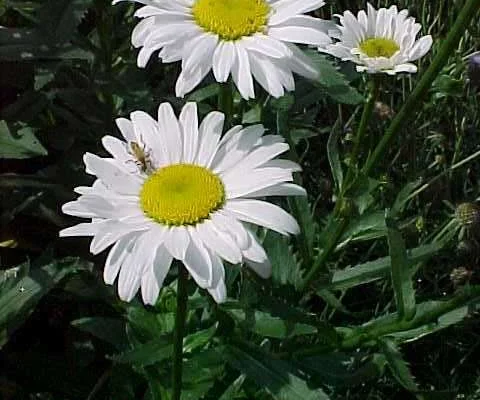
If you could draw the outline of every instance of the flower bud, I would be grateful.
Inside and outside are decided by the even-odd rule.
[[[466,227],[470,227],[479,223],[480,221],[480,208],[477,204],[473,203],[463,203],[458,205],[455,212],[455,216],[462,226]]]
[[[468,68],[468,79],[470,84],[473,88],[478,89],[480,88],[480,52],[474,54],[469,57]]]

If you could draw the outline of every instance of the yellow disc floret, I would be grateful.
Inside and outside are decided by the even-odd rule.
[[[400,48],[394,40],[385,38],[370,38],[361,42],[359,46],[360,50],[364,53],[369,57],[373,58],[380,57],[384,57],[389,58],[393,56]]]
[[[147,178],[141,190],[140,197],[140,204],[142,209],[147,216],[162,224],[172,226],[193,225],[205,219],[209,218],[210,214],[218,209],[225,203],[225,191],[224,186],[220,178],[209,170],[201,166],[189,164],[174,164],[159,169]]]
[[[196,0],[192,9],[194,18],[197,24],[206,31],[216,34],[223,40],[233,41],[245,36],[250,36],[257,32],[263,31],[266,25],[270,8],[268,4],[265,0]]]

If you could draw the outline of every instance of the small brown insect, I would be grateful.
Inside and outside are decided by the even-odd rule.
[[[150,152],[145,151],[145,144],[142,148],[139,143],[133,141],[129,143],[129,152],[135,159],[135,163],[141,172],[148,173],[152,168],[152,163],[150,157]]]

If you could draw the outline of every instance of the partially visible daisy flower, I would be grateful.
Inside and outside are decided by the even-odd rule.
[[[160,50],[158,56],[164,63],[182,61],[182,70],[176,83],[176,95],[182,97],[194,89],[212,69],[217,82],[226,82],[230,74],[244,99],[255,98],[252,76],[273,98],[282,96],[285,90],[290,91],[294,90],[293,72],[311,79],[317,78],[318,73],[308,57],[293,43],[321,46],[331,42],[328,33],[328,29],[335,29],[334,23],[302,14],[318,9],[326,3],[322,0],[134,0],[145,5],[136,12],[137,17],[144,18],[135,28],[132,34],[132,44],[136,47],[141,47],[138,57],[138,67],[145,67],[154,52]],[[125,0],[113,0],[114,4]]]
[[[145,303],[154,305],[173,259],[181,261],[199,286],[208,290],[218,303],[226,299],[224,260],[232,264],[245,263],[264,279],[271,275],[271,266],[265,252],[248,223],[268,228],[285,235],[298,233],[299,228],[295,219],[281,208],[262,199],[267,196],[305,195],[305,189],[292,183],[292,173],[299,170],[299,166],[291,161],[275,158],[290,148],[279,135],[266,134],[262,124],[247,127],[235,126],[222,136],[224,116],[221,112],[210,112],[199,125],[196,103],[186,103],[178,119],[169,103],[162,103],[158,110],[158,121],[143,111],[132,112],[130,119],[120,118],[116,121],[125,141],[109,136],[103,137],[102,143],[113,158],[102,158],[87,152],[84,157],[86,172],[97,177],[92,187],[79,187],[74,190],[81,195],[77,200],[65,204],[62,209],[64,213],[92,220],[60,231],[60,236],[93,236],[90,249],[93,254],[98,254],[112,245],[105,263],[104,281],[112,285],[118,276],[118,292],[121,299],[129,302],[140,288]]]
[[[367,3],[368,13],[362,10],[358,12],[357,18],[349,11],[344,12],[343,16],[339,15],[341,26],[338,26],[340,34],[331,36],[339,40],[335,43],[319,47],[319,51],[325,52],[346,61],[352,61],[357,64],[356,68],[359,72],[395,74],[401,72],[415,73],[418,69],[412,62],[422,57],[430,50],[432,43],[432,37],[427,35],[415,40],[421,29],[421,25],[415,22],[414,17],[408,17],[408,10],[399,11],[395,5],[387,9],[383,7],[376,11],[371,4]]]

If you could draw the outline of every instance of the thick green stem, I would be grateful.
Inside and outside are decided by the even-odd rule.
[[[219,92],[218,97],[218,107],[220,111],[224,113],[225,117],[225,125],[229,128],[232,122],[234,109],[233,98],[233,91],[232,82],[229,80],[228,82],[220,84]]]
[[[464,5],[453,26],[430,65],[416,85],[416,87],[392,122],[363,168],[363,172],[367,175],[374,170],[380,160],[385,156],[385,152],[395,136],[410,118],[414,117],[420,108],[420,101],[431,86],[433,82],[447,62],[457,46],[459,41],[472,19],[476,16],[480,6],[480,0],[466,0]]]
[[[174,341],[174,351],[172,379],[172,400],[180,400],[181,396],[182,384],[183,354],[183,341],[186,317],[188,296],[187,289],[188,273],[184,266],[180,264],[177,287],[177,306],[175,322]]]
[[[298,357],[303,357],[330,352],[334,350],[353,350],[363,345],[374,345],[377,341],[380,338],[393,333],[415,329],[428,324],[435,324],[440,317],[454,310],[480,298],[480,285],[466,286],[456,295],[449,300],[424,303],[418,307],[418,311],[414,318],[408,321],[404,320],[399,320],[397,312],[355,328],[334,346],[326,344],[322,344],[310,347],[308,349],[295,351],[289,354]],[[280,357],[285,357],[289,355],[286,354],[279,354]]]
[[[335,250],[338,241],[342,235],[348,224],[348,219],[342,216],[336,217],[334,216],[342,214],[343,203],[339,201],[332,214],[328,227],[326,228],[327,232],[331,232],[328,237],[328,240],[321,252],[316,259],[310,270],[309,270],[299,288],[301,290],[307,287],[315,278],[318,272],[324,269],[326,263],[331,254]]]
[[[349,167],[346,178],[346,189],[350,185],[354,173],[357,169],[357,163],[362,144],[364,140],[367,129],[372,116],[375,104],[378,94],[379,86],[378,77],[372,75],[369,85],[367,100],[364,106],[360,122],[354,142],[352,151],[350,156]]]

